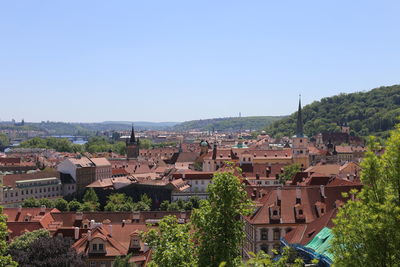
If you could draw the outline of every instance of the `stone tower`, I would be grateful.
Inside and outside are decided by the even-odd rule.
[[[127,158],[130,159],[136,159],[139,155],[139,138],[136,139],[133,125],[132,126],[131,135],[129,139],[126,143],[127,153]]]

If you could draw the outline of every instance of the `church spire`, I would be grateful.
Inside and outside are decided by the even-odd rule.
[[[132,122],[132,127],[130,139],[130,143],[135,143],[136,141],[134,129],[134,126]]]
[[[299,95],[299,103],[297,117],[296,133],[296,137],[304,137],[303,128],[302,110],[301,103],[301,95]]]

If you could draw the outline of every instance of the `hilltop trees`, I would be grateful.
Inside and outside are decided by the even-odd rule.
[[[332,251],[334,255],[335,262],[335,266],[398,266],[400,259],[400,234],[399,230],[400,220],[400,128],[392,132],[387,144],[385,153],[381,156],[376,155],[375,151],[379,150],[379,146],[372,137],[369,142],[369,149],[361,165],[363,170],[361,176],[364,186],[360,193],[350,192],[355,195],[356,201],[349,201],[340,209],[336,219],[334,220],[335,226],[333,229],[334,237],[332,243]]]
[[[321,132],[339,132],[341,128],[337,125],[347,122],[352,130],[351,134],[366,136],[373,134],[383,137],[387,137],[390,130],[399,122],[400,110],[400,85],[377,88],[367,92],[360,92],[348,94],[342,94],[331,97],[327,97],[303,107],[304,129],[306,135],[312,136]],[[288,117],[279,121],[276,121],[266,128],[268,133],[276,137],[287,136],[292,136],[294,133],[297,113],[293,113]]]

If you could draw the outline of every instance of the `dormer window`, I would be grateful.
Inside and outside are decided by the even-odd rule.
[[[276,221],[280,221],[280,207],[276,204],[273,205],[269,207],[270,209],[270,219]]]
[[[104,253],[105,251],[104,242],[103,240],[99,238],[96,238],[91,241],[90,240],[91,247],[90,245],[91,251],[89,252],[94,253]]]
[[[301,204],[296,204],[294,208],[295,210],[295,217],[297,221],[304,221],[305,219],[305,217],[303,207]]]

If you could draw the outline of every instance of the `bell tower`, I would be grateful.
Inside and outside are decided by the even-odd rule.
[[[309,141],[307,136],[304,135],[303,130],[302,108],[301,103],[301,94],[299,97],[299,103],[297,115],[296,132],[296,133],[293,137],[293,148],[292,146],[293,154],[293,162],[298,164],[300,165],[302,170],[308,168],[309,164],[309,152],[308,145]]]
[[[139,155],[139,138],[136,139],[134,129],[133,123],[131,133],[129,140],[127,139],[126,143],[127,153],[127,159],[136,159]]]

